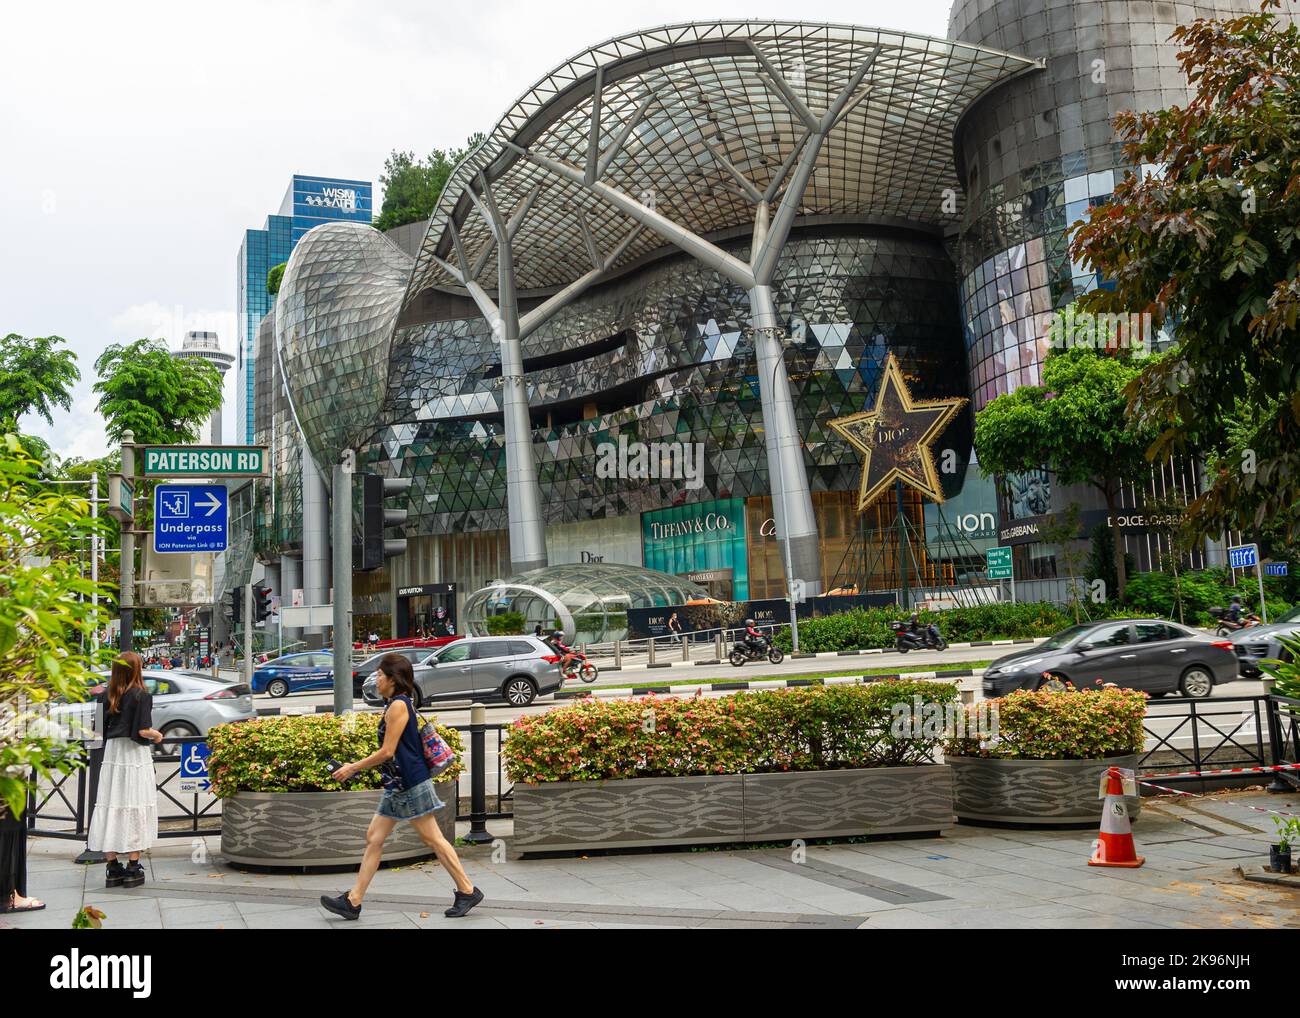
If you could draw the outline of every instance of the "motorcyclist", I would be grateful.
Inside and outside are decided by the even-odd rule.
[[[745,646],[750,652],[756,655],[767,653],[768,639],[756,626],[753,618],[745,618]]]
[[[1235,626],[1239,626],[1241,622],[1243,609],[1240,595],[1233,595],[1228,608],[1225,614],[1225,619]]]
[[[563,642],[564,635],[562,630],[556,629],[551,636],[549,642],[560,656],[559,666],[562,672],[567,670],[570,664],[578,660],[578,654]]]

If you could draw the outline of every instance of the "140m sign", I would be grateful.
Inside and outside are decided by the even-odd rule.
[[[152,446],[143,448],[142,477],[267,477],[267,463],[266,448],[259,446]]]

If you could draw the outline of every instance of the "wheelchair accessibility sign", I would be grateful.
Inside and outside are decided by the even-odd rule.
[[[209,791],[211,786],[208,771],[208,760],[210,749],[206,742],[184,743],[181,750],[179,789],[181,793],[195,793],[203,791]]]

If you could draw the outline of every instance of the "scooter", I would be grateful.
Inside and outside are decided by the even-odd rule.
[[[1254,627],[1262,624],[1262,619],[1257,613],[1251,612],[1245,613],[1240,622],[1234,622],[1226,617],[1227,610],[1219,606],[1208,609],[1209,614],[1217,620],[1216,635],[1223,636],[1240,630]]]
[[[766,648],[754,648],[743,642],[739,642],[733,646],[729,656],[730,663],[734,666],[739,667],[750,661],[766,660],[772,664],[780,664],[784,658],[783,652],[773,644],[769,642]]]
[[[896,636],[896,650],[902,654],[914,649],[932,649],[942,651],[948,649],[948,644],[941,635],[937,625],[933,623],[914,633],[907,622],[890,622],[889,626]]]
[[[593,683],[597,678],[599,673],[596,665],[590,661],[581,651],[572,650],[573,659],[562,669],[565,679],[569,680],[580,679],[587,683]]]

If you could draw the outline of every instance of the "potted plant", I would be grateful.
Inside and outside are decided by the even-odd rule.
[[[894,680],[861,685],[806,686],[708,699],[651,696],[625,700],[584,699],[569,707],[515,720],[503,749],[508,777],[514,781],[514,846],[526,852],[781,840],[800,838],[943,831],[953,824],[949,768],[934,762],[942,736],[941,725],[899,731],[896,708],[921,709],[929,718],[955,716],[960,708],[955,684]]]
[[[1135,770],[1144,741],[1145,693],[1108,686],[1097,690],[1019,691],[985,702],[994,714],[996,734],[991,738],[969,735],[948,740],[944,748],[944,760],[953,770],[955,810],[959,820],[1001,822],[1027,826],[1098,823],[1103,806],[1098,791],[1101,776],[1111,765]],[[1141,799],[1128,798],[1129,814],[1136,817]]]
[[[1300,818],[1293,817],[1271,816],[1277,830],[1278,843],[1270,846],[1270,862],[1269,867],[1271,872],[1287,874],[1291,872],[1291,844],[1300,838]]]
[[[329,760],[352,761],[368,756],[377,747],[378,713],[350,712],[340,717],[326,714],[261,718],[211,729],[209,768],[213,794],[222,800],[222,856],[237,864],[277,867],[332,866],[357,864],[364,848],[365,832],[382,794],[378,770],[362,771],[342,787],[329,777]],[[434,783],[438,797],[447,805],[436,814],[444,835],[454,842],[458,779],[462,769],[460,732],[437,724],[438,731],[457,754],[457,761]],[[426,857],[431,854],[411,824],[400,824],[385,844],[383,859],[391,861]]]

